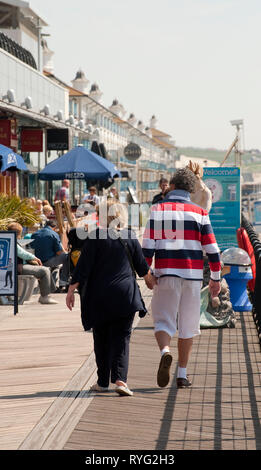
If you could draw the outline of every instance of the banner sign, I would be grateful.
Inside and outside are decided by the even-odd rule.
[[[5,146],[10,147],[11,135],[11,129],[10,120],[0,120],[0,144],[4,145]]]
[[[68,150],[69,148],[69,130],[67,129],[47,129],[47,150],[51,151],[52,150]]]
[[[236,167],[211,167],[207,168],[204,168],[203,180],[212,193],[212,207],[209,214],[214,233],[218,244],[221,251],[233,246],[238,247],[236,231],[240,227],[241,221],[241,196],[240,173],[240,169]]]
[[[24,152],[42,152],[43,150],[43,130],[41,129],[22,129],[21,134],[21,151]]]
[[[0,119],[0,144],[4,145],[4,146],[12,148],[15,152],[17,150],[17,146],[18,142],[16,124],[16,119]]]
[[[14,296],[14,314],[16,314],[18,310],[18,305],[17,288],[18,284],[17,279],[17,249],[16,232],[8,231],[0,231],[0,296]]]

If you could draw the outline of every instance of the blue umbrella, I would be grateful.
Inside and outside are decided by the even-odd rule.
[[[9,170],[19,170],[28,171],[28,169],[21,155],[14,153],[12,149],[0,144],[0,148],[1,166],[0,171],[3,172]]]
[[[117,169],[114,164],[93,152],[80,145],[48,164],[44,169],[39,172],[39,178],[42,180],[52,180],[75,179],[82,179],[86,181],[95,179],[100,180],[107,180],[111,178],[120,177],[121,173]]]

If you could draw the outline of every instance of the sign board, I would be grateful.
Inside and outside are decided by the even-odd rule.
[[[203,179],[205,183],[212,192],[212,207],[209,214],[214,233],[218,244],[221,251],[234,246],[238,247],[236,232],[241,223],[241,197],[240,174],[240,169],[236,167],[210,167],[204,169]]]
[[[42,152],[43,150],[43,130],[41,129],[22,129],[21,132],[21,151],[24,152]]]
[[[253,206],[253,221],[254,225],[261,225],[261,201],[254,201]]]
[[[124,155],[128,160],[135,161],[141,156],[141,149],[138,144],[133,143],[129,143],[124,149]]]
[[[4,145],[4,146],[12,148],[15,152],[17,149],[18,140],[17,136],[16,119],[0,119],[0,144]]]
[[[14,313],[16,314],[18,310],[17,303],[18,305],[17,296],[17,251],[16,232],[8,231],[0,231],[0,296],[14,296]]]
[[[5,146],[10,147],[11,135],[11,129],[10,120],[0,120],[0,144],[4,145]]]
[[[47,129],[46,133],[47,141],[47,150],[51,151],[52,150],[56,150],[61,151],[70,149],[69,148],[69,130],[67,129]]]

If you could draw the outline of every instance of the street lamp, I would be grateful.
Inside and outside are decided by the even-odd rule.
[[[242,163],[242,156],[243,152],[240,148],[241,141],[240,136],[241,131],[243,131],[243,128],[244,124],[242,119],[238,119],[240,120],[232,120],[230,121],[231,125],[235,127],[236,129],[236,137],[234,145],[235,153],[235,166],[239,165],[240,167]]]

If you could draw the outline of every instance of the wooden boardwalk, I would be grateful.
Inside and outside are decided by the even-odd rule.
[[[146,318],[139,323],[132,337],[129,380],[129,385],[135,393],[133,397],[119,397],[112,391],[103,395],[97,395],[79,421],[63,449],[80,450],[110,449],[201,450],[239,450],[261,449],[261,431],[260,424],[261,402],[261,375],[260,349],[257,339],[256,330],[250,313],[242,313],[239,318],[235,329],[213,329],[203,330],[201,336],[195,340],[193,352],[189,366],[189,373],[194,385],[189,389],[176,390],[176,360],[173,361],[171,382],[166,389],[159,389],[156,384],[156,375],[159,359],[159,354],[154,340],[151,317]],[[176,351],[176,340],[174,340],[172,349],[175,359]]]
[[[261,354],[255,326],[250,312],[239,314],[235,328],[213,329],[202,330],[201,335],[195,339],[188,371],[193,384],[190,389],[176,390],[176,378],[177,338],[173,338],[172,349],[174,357],[170,385],[164,389],[157,388],[156,377],[159,360],[159,353],[154,337],[151,315],[136,321],[131,341],[129,378],[127,383],[134,392],[134,397],[119,397],[111,388],[108,393],[100,395],[90,392],[90,387],[96,380],[95,362],[92,347],[92,335],[82,331],[78,307],[72,314],[64,306],[65,296],[59,295],[59,305],[46,308],[36,303],[20,307],[21,313],[15,319],[7,308],[0,307],[0,334],[1,361],[0,370],[0,449],[75,450],[217,450],[261,450],[261,430],[260,425],[261,403]],[[148,304],[152,293],[143,286],[144,295]]]

